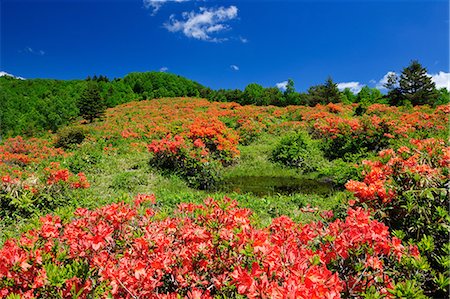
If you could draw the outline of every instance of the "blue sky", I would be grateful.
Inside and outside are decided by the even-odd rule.
[[[95,1],[83,0],[48,1],[32,0],[1,0],[0,71],[27,78],[83,79],[92,74],[121,77],[130,72],[160,70],[182,75],[213,88],[243,88],[252,81],[268,87],[292,78],[298,91],[303,91],[312,85],[323,83],[329,75],[335,81],[358,90],[362,85],[378,86],[388,71],[400,72],[413,59],[419,59],[439,86],[448,86],[449,74],[449,1],[290,1],[136,0]]]

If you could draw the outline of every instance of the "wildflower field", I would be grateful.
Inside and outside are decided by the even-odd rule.
[[[16,137],[2,141],[0,148],[0,298],[429,298],[447,298],[450,284],[449,148],[448,125],[449,106],[395,107],[376,103],[362,110],[357,104],[336,104],[286,107],[242,105],[231,102],[216,102],[195,98],[163,98],[128,103],[108,109],[103,118],[90,123],[74,122],[55,134],[47,133],[34,138]],[[325,182],[332,186],[323,193],[290,189],[287,193],[272,191],[263,195],[225,188],[229,179],[262,176]]]

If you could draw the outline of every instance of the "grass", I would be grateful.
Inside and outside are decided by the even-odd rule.
[[[253,176],[262,176],[260,175],[275,177],[302,177],[302,174],[293,168],[287,168],[275,163],[269,162],[269,157],[272,150],[281,138],[277,136],[267,134],[263,134],[262,136],[249,145],[239,147],[241,154],[239,163],[234,166],[228,168],[224,174],[224,179],[232,177]]]
[[[258,226],[267,226],[273,218],[283,215],[290,216],[294,221],[305,222],[318,219],[320,211],[333,209],[349,195],[344,192],[331,192],[325,195],[305,194],[282,195],[278,194],[259,196],[252,194],[227,193],[223,191],[202,191],[189,188],[180,177],[163,175],[149,166],[149,154],[145,151],[131,150],[126,142],[119,143],[114,151],[106,153],[103,149],[102,143],[86,142],[79,148],[75,149],[72,156],[63,160],[62,164],[74,172],[84,171],[91,185],[89,189],[79,190],[72,190],[64,196],[68,198],[66,205],[56,208],[53,212],[67,222],[71,219],[76,208],[81,207],[92,209],[112,203],[123,201],[130,203],[137,193],[156,194],[159,209],[169,216],[179,202],[192,202],[199,203],[209,196],[219,200],[226,196],[238,201],[240,206],[252,209],[254,224]],[[317,174],[303,175],[294,169],[270,162],[268,156],[280,137],[266,134],[248,146],[240,146],[241,156],[240,160],[236,165],[226,168],[223,174],[225,180],[232,178],[250,176],[268,176],[280,178],[317,178]],[[14,222],[0,221],[0,243],[10,237],[17,237],[23,232],[38,226],[40,217],[50,211],[37,211],[31,218],[17,218]],[[316,213],[306,213],[301,210],[308,205],[318,208]]]

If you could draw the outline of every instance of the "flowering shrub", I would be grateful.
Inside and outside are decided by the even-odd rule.
[[[4,141],[4,144],[0,145],[0,165],[2,168],[7,166],[12,167],[14,166],[21,167],[34,163],[39,163],[39,162],[53,157],[66,156],[65,152],[61,149],[52,147],[48,141],[36,138],[24,139],[20,136],[8,139]]]
[[[301,129],[313,133],[314,138],[320,139],[329,158],[345,158],[345,153],[356,153],[381,150],[399,138],[409,138],[413,135],[417,138],[426,138],[432,136],[447,134],[448,117],[446,112],[448,108],[444,105],[432,109],[423,105],[409,109],[377,104],[371,105],[363,115],[354,115],[355,104],[349,105],[339,104],[319,105],[315,107],[293,106],[284,107],[240,105],[236,103],[209,102],[203,99],[181,98],[171,98],[129,103],[107,110],[105,122],[92,124],[97,139],[127,139],[131,142],[160,139],[170,134],[187,137],[189,130],[209,124],[209,128],[202,128],[201,131],[210,132],[229,140],[223,145],[233,152],[238,140],[242,144],[249,144],[264,132],[277,134],[296,129]]]
[[[395,266],[401,261],[418,255],[415,247],[404,247],[399,239],[390,236],[387,227],[376,220],[372,220],[367,212],[361,209],[349,209],[347,218],[343,221],[337,220],[328,224],[321,222],[300,225],[283,216],[274,220],[269,227],[261,229],[253,227],[249,218],[251,212],[247,209],[238,208],[236,202],[225,198],[221,203],[208,198],[203,205],[181,204],[173,217],[162,218],[155,209],[155,197],[150,195],[138,195],[132,207],[123,203],[113,204],[91,211],[80,208],[75,213],[75,218],[69,223],[63,225],[58,217],[49,215],[41,219],[41,228],[29,231],[18,240],[8,239],[0,251],[0,296],[4,298],[16,293],[25,298],[38,298],[73,297],[82,298],[101,297],[124,298],[191,298],[236,297],[242,295],[251,298],[339,298],[343,295],[352,297],[378,293],[390,297],[390,290],[395,292]]]
[[[62,195],[63,191],[69,189],[88,188],[89,184],[85,175],[81,172],[75,175],[67,169],[61,167],[58,162],[49,162],[50,160],[68,156],[62,149],[51,147],[48,141],[36,138],[24,139],[19,136],[6,140],[5,144],[0,145],[0,216],[5,217],[9,217],[13,214],[20,214],[24,215],[32,213],[34,209],[51,209],[56,206],[55,195]]]
[[[162,170],[177,174],[184,178],[190,186],[201,189],[209,189],[213,187],[220,178],[220,170],[222,166],[218,161],[214,160],[208,149],[201,139],[197,138],[194,142],[179,135],[173,136],[169,135],[161,140],[155,140],[147,146],[149,151],[153,154],[150,160],[150,164],[155,167]]]
[[[323,140],[323,149],[327,157],[334,159],[339,158],[344,158],[348,154],[356,154],[362,151],[369,151],[378,150],[388,145],[389,139],[395,137],[389,133],[392,128],[386,122],[375,115],[370,117],[366,115],[358,119],[348,119],[335,116],[325,118],[317,120],[313,126],[312,135]]]
[[[196,119],[193,123],[188,126],[188,131],[181,135],[176,135],[172,137],[169,133],[165,138],[158,140],[154,140],[148,145],[148,149],[153,155],[150,161],[151,165],[167,171],[174,172],[186,179],[189,185],[202,189],[208,189],[214,186],[216,182],[220,179],[220,170],[222,166],[230,165],[239,154],[237,147],[237,139],[223,123],[218,120],[212,120],[208,121],[200,119]]]
[[[449,250],[448,239],[450,228],[449,194],[448,190],[449,182],[450,149],[443,140],[430,139],[418,140],[413,139],[406,145],[400,147],[396,150],[389,149],[379,152],[379,161],[364,161],[365,169],[363,182],[349,180],[346,186],[349,191],[353,192],[357,199],[359,204],[363,204],[374,210],[377,216],[395,230],[401,230],[405,239],[416,243],[428,259],[433,270],[427,282],[429,291],[436,296],[442,296],[438,289],[445,293],[449,285],[448,274],[450,270],[448,259]]]
[[[200,147],[207,151],[214,159],[219,160],[222,164],[227,165],[231,164],[234,158],[238,156],[239,152],[237,148],[238,141],[238,137],[232,130],[227,128],[224,123],[217,119],[205,119],[197,118],[188,127],[187,137],[192,141],[196,147]]]

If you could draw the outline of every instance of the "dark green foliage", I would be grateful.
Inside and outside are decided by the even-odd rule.
[[[426,104],[434,106],[442,101],[441,92],[436,90],[435,84],[427,73],[427,71],[417,60],[413,60],[408,67],[404,68],[399,79],[395,73],[389,74],[387,83],[383,86],[389,90],[387,96],[389,104],[398,106],[407,104],[418,105],[422,105]]]
[[[434,105],[435,106],[446,104],[449,104],[450,100],[450,96],[449,92],[446,88],[442,88],[438,90],[438,97]]]
[[[147,91],[147,98],[176,97],[198,97],[201,91],[204,87],[198,83],[174,74],[159,72],[146,72],[144,73],[131,73],[125,76],[123,79],[124,84],[130,87],[136,95],[140,95]]]
[[[433,105],[437,97],[436,87],[434,82],[432,82],[431,77],[427,75],[427,71],[417,60],[413,60],[408,67],[404,68],[401,74],[399,82],[400,90],[403,97],[407,100],[413,105],[429,104]]]
[[[341,97],[340,99],[342,103],[348,104],[353,103],[357,101],[357,98],[350,89],[351,88],[345,88],[341,93]]]
[[[190,187],[202,190],[209,190],[217,186],[218,183],[221,179],[221,171],[223,167],[220,162],[213,160],[203,163],[189,155],[188,151],[183,150],[175,155],[169,155],[166,153],[158,153],[153,155],[150,160],[150,165],[160,170],[165,174],[170,175],[175,174],[185,180]]]
[[[379,90],[375,88],[371,88],[367,86],[364,86],[360,91],[356,97],[356,102],[360,103],[363,107],[367,107],[373,104],[378,103],[385,103],[386,101],[383,97],[383,96]]]
[[[388,91],[387,95],[384,97],[386,97],[389,104],[390,105],[395,106],[399,106],[403,104],[403,100],[404,100],[400,89],[398,85],[398,77],[396,73],[392,72],[390,72],[389,74],[388,72],[387,82],[383,85]]]
[[[361,170],[355,166],[355,161],[346,162],[341,159],[337,159],[332,161],[328,164],[326,164],[318,170],[322,176],[329,178],[337,187],[343,188],[345,184],[350,180],[361,180]]]
[[[80,116],[87,120],[91,123],[95,118],[99,118],[106,110],[106,106],[103,99],[101,98],[99,86],[95,82],[90,82],[86,88],[81,95],[77,103],[79,110]]]
[[[135,100],[148,99],[163,97],[199,96],[201,90],[206,98],[212,91],[195,82],[176,75],[157,72],[149,73],[131,73],[123,79],[115,79],[111,81],[104,75],[89,77],[85,80],[53,80],[35,79],[21,80],[6,76],[0,77],[0,138],[18,135],[26,135],[31,136],[41,132],[49,130],[56,131],[67,124],[81,114],[90,119],[96,115],[91,109],[85,109],[82,113],[76,104],[90,99],[81,97],[90,85],[98,87],[99,98],[105,100],[102,106],[111,107]],[[94,90],[94,95],[98,100],[98,94]],[[89,105],[80,105],[84,107],[89,107]]]
[[[79,126],[71,126],[60,129],[57,134],[57,139],[55,143],[56,147],[61,147],[67,149],[71,148],[75,145],[80,144],[85,138],[87,133],[85,129]]]
[[[260,85],[255,83],[250,83],[252,84],[247,85],[243,93],[243,99],[242,104],[263,104],[262,101],[263,96],[264,92],[264,88]]]
[[[355,108],[354,113],[357,116],[361,116],[366,112],[367,108],[363,106],[361,104],[359,105]]]
[[[5,137],[17,135],[26,135],[30,136],[48,130],[56,131],[58,128],[67,124],[78,115],[78,109],[76,103],[80,92],[85,86],[86,82],[76,80],[68,81],[35,79],[31,80],[20,80],[5,76],[0,78],[0,136]]]
[[[264,89],[262,97],[260,101],[255,104],[260,105],[267,105],[274,104],[278,106],[285,106],[286,100],[286,99],[278,88],[272,87],[270,88],[266,88]]]
[[[317,104],[322,104],[322,105],[330,103],[336,103],[340,101],[340,92],[338,88],[336,82],[335,84],[330,76],[324,84],[313,86],[308,89],[308,97],[310,106],[314,106]]]
[[[306,173],[316,171],[322,166],[325,161],[316,141],[312,140],[308,133],[301,131],[297,132],[291,133],[283,137],[272,153],[271,158],[272,161],[280,163],[287,166],[299,168],[302,172]]]

